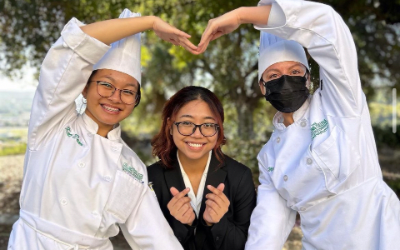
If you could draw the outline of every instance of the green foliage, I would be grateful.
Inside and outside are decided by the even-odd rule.
[[[26,150],[27,145],[25,144],[16,144],[12,145],[0,146],[0,156],[15,155],[24,154]]]

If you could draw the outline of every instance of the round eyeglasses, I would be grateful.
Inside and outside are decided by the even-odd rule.
[[[139,102],[140,98],[140,89],[139,92],[138,92],[128,89],[121,89],[117,88],[113,85],[110,83],[103,81],[91,81],[97,83],[97,91],[99,95],[105,98],[109,98],[110,97],[114,94],[116,90],[119,90],[120,96],[121,101],[126,104],[129,105],[136,103],[135,104],[136,107]]]
[[[218,124],[210,123],[206,123],[200,124],[198,125],[191,122],[190,122],[184,121],[186,122],[176,122],[174,123],[177,127],[178,132],[182,135],[185,136],[189,136],[195,133],[196,128],[199,128],[201,134],[205,137],[209,137],[213,136],[218,132],[219,126]]]

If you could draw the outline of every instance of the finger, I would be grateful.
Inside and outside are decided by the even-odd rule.
[[[206,41],[210,40],[210,38],[215,31],[214,32],[214,27],[212,26],[214,26],[212,22],[212,20],[210,20],[205,30],[202,35],[200,43],[199,42],[198,46],[203,46],[206,42]]]
[[[178,188],[177,190],[175,187],[171,187],[170,190],[170,191],[173,196],[177,196],[175,195],[179,194]]]
[[[217,212],[218,210],[218,213],[221,209],[222,211],[222,207],[218,206],[220,205],[218,204],[212,200],[206,200],[205,204]]]
[[[169,42],[176,46],[179,46],[179,42],[178,42],[175,40],[171,38],[170,37]]]
[[[177,210],[178,214],[182,215],[181,216],[191,208],[190,203],[183,203],[182,206],[180,206]]]
[[[218,204],[221,207],[226,206],[225,203],[226,203],[225,200],[221,199],[223,198],[219,196],[211,193],[212,194],[207,194],[206,197],[208,200],[211,200]]]
[[[187,34],[187,33],[182,31],[178,29],[176,29],[175,33],[177,36],[181,36],[187,38],[191,38],[191,35]]]
[[[180,211],[183,207],[188,207],[184,205],[186,205],[190,206],[190,198],[186,197],[184,197],[180,199],[175,203],[174,207],[178,210],[176,211]]]
[[[217,187],[217,189],[221,191],[222,193],[225,187],[225,184],[224,183],[220,183]]]
[[[214,187],[211,185],[207,185],[207,188],[213,193],[217,195],[220,195],[221,194],[225,186],[222,182],[221,184],[218,185],[219,189]],[[223,186],[220,185],[222,184]],[[221,190],[222,187],[222,191]]]
[[[209,41],[204,44],[200,46],[199,44],[198,47],[199,49],[198,50],[199,54],[204,52],[207,48],[209,43]]]
[[[184,46],[186,48],[190,48],[192,50],[196,50],[199,48],[193,44],[187,39],[183,39],[181,42],[182,46]]]
[[[194,212],[192,207],[190,205],[189,207],[182,215],[182,217],[186,218],[190,218],[191,216]]]
[[[209,40],[211,41],[215,40],[224,35],[226,34],[222,32],[218,32],[214,34],[214,36]]]
[[[190,191],[190,188],[187,188],[185,189],[181,192],[180,192],[173,197],[168,204],[168,206],[174,207],[176,203],[177,202],[183,197]],[[170,190],[172,195],[172,190],[173,188],[175,189],[177,188],[172,187],[171,188]]]

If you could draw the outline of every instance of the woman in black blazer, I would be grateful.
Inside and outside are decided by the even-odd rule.
[[[250,169],[227,156],[222,153],[221,146],[225,141],[223,130],[224,115],[222,105],[216,96],[210,90],[200,87],[191,86],[184,88],[171,97],[164,107],[162,116],[163,122],[160,132],[152,139],[153,153],[159,157],[160,161],[148,167],[149,184],[154,190],[163,213],[181,244],[187,250],[203,250],[225,249],[229,250],[244,249],[249,227],[251,214],[256,204],[256,193]]]

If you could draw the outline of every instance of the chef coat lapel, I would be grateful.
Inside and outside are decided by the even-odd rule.
[[[206,195],[212,192],[207,188],[208,184],[216,188],[220,183],[224,183],[226,178],[227,173],[224,168],[225,166],[225,162],[224,160],[221,164],[218,160],[213,152],[212,154],[206,181],[204,188],[203,196],[202,199],[202,203],[199,215],[199,223],[201,223],[204,211],[205,211],[206,204],[205,203],[206,199]],[[206,238],[206,234],[201,234],[199,233],[196,237],[196,241],[197,249],[202,249]]]
[[[171,187],[175,187],[179,192],[183,191],[186,187],[185,186],[180,168],[179,164],[177,160],[175,160],[172,169],[165,169],[164,175],[165,175],[166,184],[167,184],[169,191]]]

